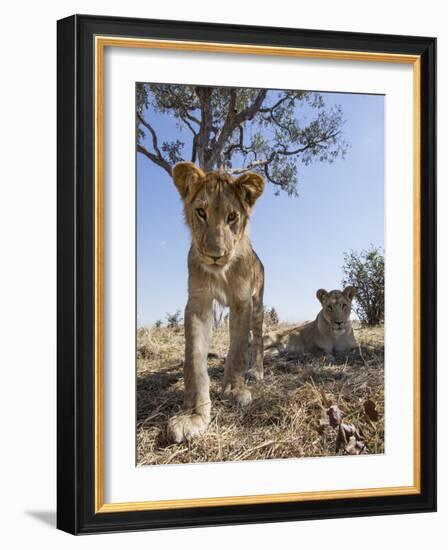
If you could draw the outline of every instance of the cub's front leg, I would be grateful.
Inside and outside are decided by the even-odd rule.
[[[247,406],[251,401],[251,394],[245,382],[246,372],[248,365],[249,337],[251,324],[252,308],[252,299],[245,301],[230,305],[230,348],[226,359],[223,388],[223,392],[224,396],[231,396],[239,406]]]
[[[211,408],[209,389],[209,378],[207,370],[207,357],[212,331],[212,301],[204,298],[198,299],[190,298],[186,307],[184,319],[185,333],[185,348],[184,379],[185,393],[183,414],[171,418],[168,423],[167,434],[170,441],[177,443],[190,439],[203,433],[209,425]]]

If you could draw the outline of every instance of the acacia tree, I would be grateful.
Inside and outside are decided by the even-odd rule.
[[[179,329],[180,325],[182,321],[181,311],[180,310],[176,310],[176,312],[172,314],[168,313],[166,315],[166,323],[168,328],[177,329],[175,330]]]
[[[269,316],[271,324],[272,325],[278,325],[280,321],[279,316],[275,308],[276,307],[272,307],[269,312]]]
[[[320,93],[300,91],[270,91],[263,89],[227,88],[217,87],[138,83],[136,93],[137,151],[170,174],[174,164],[183,160],[193,161],[206,171],[220,169],[237,174],[249,170],[257,171],[276,186],[276,192],[283,190],[290,195],[297,195],[298,174],[297,165],[299,160],[307,166],[314,160],[332,162],[339,156],[345,156],[347,145],[342,135],[343,117],[340,107],[326,108],[323,97]],[[187,148],[186,142],[179,139],[169,141],[157,133],[151,120],[151,112],[173,116],[181,132],[186,131],[189,135]]]
[[[275,307],[270,308],[267,306],[265,306],[264,311],[264,321],[265,325],[270,327],[278,325],[280,321],[279,316],[275,308]]]

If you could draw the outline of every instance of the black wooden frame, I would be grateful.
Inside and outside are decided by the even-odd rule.
[[[58,21],[58,127],[58,374],[57,391],[58,437],[57,482],[58,498],[57,527],[73,534],[147,529],[297,520],[434,511],[436,507],[436,204],[436,40],[432,38],[229,25],[77,15]],[[299,502],[238,505],[166,510],[101,513],[94,513],[94,186],[94,35],[220,42],[322,49],[420,55],[421,62],[421,332],[421,494]]]

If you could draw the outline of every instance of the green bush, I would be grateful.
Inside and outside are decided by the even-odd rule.
[[[369,249],[358,252],[353,250],[344,254],[344,263],[343,268],[344,278],[341,284],[345,287],[350,285],[356,287],[356,292],[354,309],[361,322],[370,326],[377,325],[384,320],[384,250],[380,247],[374,247],[372,244]]]

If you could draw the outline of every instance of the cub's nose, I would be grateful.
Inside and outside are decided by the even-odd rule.
[[[342,326],[343,322],[341,321],[336,321],[336,325],[338,326]]]

